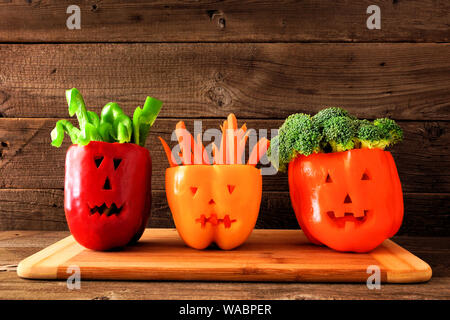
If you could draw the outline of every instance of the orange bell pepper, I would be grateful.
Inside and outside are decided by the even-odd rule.
[[[194,165],[190,166],[179,166],[167,169],[166,174],[166,191],[168,201],[176,227],[181,237],[188,246],[198,249],[204,249],[214,242],[219,247],[226,250],[234,248],[245,242],[255,226],[259,211],[262,191],[262,178],[259,169],[246,165]]]
[[[210,160],[198,135],[196,140],[186,129],[184,124],[181,120],[176,127],[176,132],[181,151],[179,155],[183,165],[178,166],[167,143],[160,137],[162,143],[171,167],[166,170],[165,188],[168,201],[178,233],[185,243],[192,248],[203,249],[214,243],[220,248],[226,250],[232,249],[244,243],[254,228],[258,216],[262,193],[262,177],[259,169],[254,167],[267,150],[270,142],[264,138],[260,139],[252,151],[246,165],[242,158],[248,136],[247,129],[245,125],[238,129],[236,117],[231,113],[222,126],[222,134],[220,147],[213,143],[213,154]]]
[[[377,149],[354,149],[349,151],[329,153],[320,153],[307,156],[299,156],[289,163],[289,185],[291,200],[299,225],[312,243],[323,244],[338,251],[365,252],[371,251],[386,239],[391,237],[399,230],[403,217],[403,198],[401,186],[395,163],[390,152]]]

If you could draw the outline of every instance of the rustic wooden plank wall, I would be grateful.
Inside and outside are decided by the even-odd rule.
[[[217,127],[231,111],[253,128],[277,128],[289,114],[296,112],[314,113],[325,106],[339,105],[361,117],[373,118],[388,116],[398,121],[405,131],[405,141],[392,150],[399,171],[405,197],[405,220],[399,234],[429,236],[449,236],[450,214],[450,2],[436,0],[414,1],[330,1],[320,0],[288,1],[58,1],[12,1],[0,3],[0,229],[66,230],[63,206],[64,158],[68,140],[59,150],[50,146],[49,134],[57,119],[68,117],[64,90],[73,86],[81,90],[90,109],[97,111],[109,100],[118,101],[128,114],[150,94],[164,101],[163,109],[147,141],[153,160],[153,217],[149,226],[160,227],[173,226],[164,191],[164,173],[167,163],[157,138],[159,134],[170,141],[170,133],[179,119],[185,119],[191,129],[194,119],[202,119],[204,128]],[[290,203],[286,175],[264,176],[263,200],[257,228],[298,228]],[[381,6],[382,30],[368,30],[366,8],[372,4]],[[66,9],[72,3],[81,7],[81,30],[68,30]]]

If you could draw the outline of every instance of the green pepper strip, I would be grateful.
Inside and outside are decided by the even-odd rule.
[[[133,115],[133,126],[134,128],[133,133],[134,143],[144,147],[145,142],[149,132],[150,127],[152,126],[158,115],[161,109],[163,102],[157,99],[148,96],[144,104],[144,108],[137,107]]]
[[[75,87],[66,91],[66,97],[69,107],[69,115],[72,116],[76,114],[79,124],[80,129],[75,127],[67,120],[59,120],[51,133],[52,146],[60,147],[64,138],[64,133],[67,133],[71,139],[73,144],[87,145],[91,141],[117,142],[122,143],[130,142],[133,139],[136,144],[144,146],[147,135],[150,128],[153,124],[160,111],[162,105],[161,101],[151,97],[147,97],[143,108],[137,107],[133,116],[133,121],[126,115],[117,103],[111,102],[104,106],[99,117],[95,112],[87,111],[82,95]]]
[[[132,134],[132,123],[129,117],[125,115],[123,111],[117,103],[111,102],[104,106],[101,113],[100,128],[100,132],[104,140],[105,141],[110,142],[111,140],[120,142],[121,143],[130,142]]]

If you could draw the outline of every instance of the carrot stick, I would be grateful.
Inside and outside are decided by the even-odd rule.
[[[209,161],[206,156],[205,152],[205,148],[201,140],[201,135],[200,132],[197,136],[196,143],[195,141],[194,156],[194,164],[209,164]]]
[[[234,114],[230,113],[227,118],[227,121],[228,125],[226,133],[227,149],[227,164],[236,164],[237,162],[237,141],[236,137],[237,125],[237,120]]]
[[[220,145],[217,150],[218,150],[218,158],[216,162],[218,164],[225,164],[224,160],[226,157],[224,150],[226,143],[225,138],[224,140],[225,136],[223,133],[221,137]]]
[[[220,152],[218,148],[217,147],[213,141],[212,145],[213,159],[213,164],[220,164]]]
[[[194,140],[191,134],[186,130],[185,123],[181,121],[177,123],[176,128],[176,133],[182,154],[183,164],[192,164],[194,159],[193,158],[194,156],[192,152],[193,144]]]
[[[227,146],[226,139],[227,135],[228,123],[226,119],[223,123],[222,129],[222,133],[220,149],[220,164],[226,164],[227,162]]]
[[[233,136],[233,158],[234,162],[232,163],[237,164],[238,162],[238,149],[237,151],[238,143],[237,136]]]
[[[246,125],[245,123],[238,131],[237,138],[238,136],[238,141],[240,141],[243,137],[247,130]]]
[[[238,164],[242,164],[242,155],[245,148],[245,142],[244,140],[244,144],[242,147],[242,140],[244,135],[245,135],[247,129],[245,123],[237,132],[236,136],[236,163]]]
[[[171,151],[169,146],[168,145],[162,137],[158,136],[158,137],[162,144],[167,158],[171,168],[177,166],[176,162]]]
[[[183,134],[183,129],[185,129],[185,125],[183,121],[179,121],[176,125],[176,129],[175,131],[180,148],[180,152],[179,155],[183,164],[185,164],[186,160],[187,160],[185,157],[186,150]]]
[[[227,118],[228,123],[228,127],[229,129],[233,129],[233,130],[237,129],[237,120],[234,114],[232,113],[230,113]]]
[[[223,123],[222,127],[221,125],[222,134],[225,134],[227,127],[228,129],[228,123],[226,119]]]
[[[234,134],[234,130],[230,128],[229,127],[226,131],[224,140],[225,144],[225,149],[226,159],[224,160],[224,164],[233,164],[234,157],[233,153],[234,145],[234,140],[233,138]]]
[[[244,162],[246,161],[242,162],[242,158],[244,153],[245,153],[246,143],[248,139],[250,132],[251,131],[246,131],[248,132],[245,132],[244,136],[240,139],[239,144],[238,154],[238,158],[240,162],[241,163],[246,163]]]
[[[201,146],[200,145],[198,142],[200,137],[200,132],[197,137],[197,141],[194,141],[193,149],[194,159],[193,164],[202,164]]]
[[[258,142],[253,149],[251,153],[247,164],[250,165],[256,166],[260,159],[265,153],[267,151],[270,144],[270,141],[263,137]]]
[[[198,142],[196,143],[199,143],[201,147],[202,153],[202,163],[205,164],[210,164],[208,156],[206,152],[206,150],[200,138],[200,133],[198,136]]]

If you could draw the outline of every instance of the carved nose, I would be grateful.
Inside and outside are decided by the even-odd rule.
[[[108,178],[109,177],[107,177],[104,184],[103,189],[106,190],[110,190],[112,189],[111,186],[110,182]]]
[[[345,199],[344,202],[345,203],[352,203],[352,201],[349,195],[350,194],[347,194]]]
[[[210,205],[215,204],[215,201],[212,199],[210,199],[209,204],[212,204]]]

